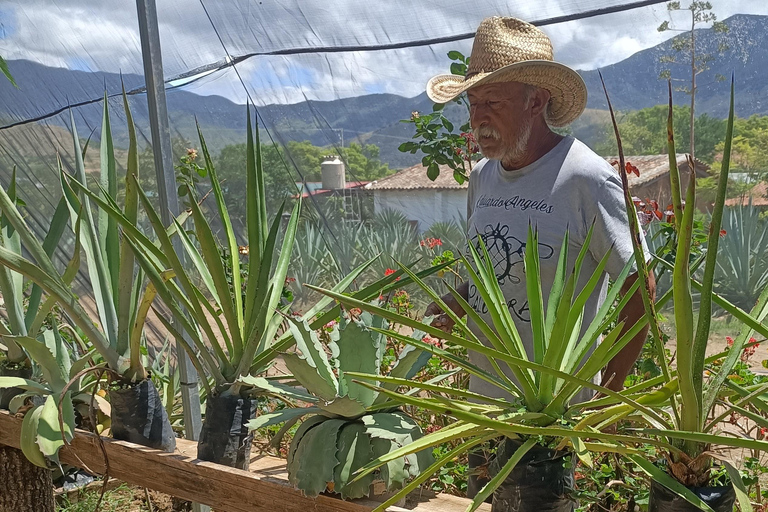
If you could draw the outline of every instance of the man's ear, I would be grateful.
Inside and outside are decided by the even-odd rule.
[[[550,99],[551,95],[549,91],[543,88],[536,88],[535,92],[530,96],[529,103],[529,108],[531,111],[532,115],[537,116],[543,113],[547,106]]]

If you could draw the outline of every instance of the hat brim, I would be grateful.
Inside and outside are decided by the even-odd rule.
[[[543,88],[550,92],[551,98],[546,114],[547,122],[554,127],[565,126],[579,117],[586,107],[587,99],[587,88],[582,78],[577,72],[562,64],[547,60],[529,60],[511,64],[489,73],[479,73],[467,79],[459,75],[446,74],[433,77],[427,84],[427,95],[434,103],[446,103],[454,99],[467,90],[480,85],[503,82],[519,82]]]

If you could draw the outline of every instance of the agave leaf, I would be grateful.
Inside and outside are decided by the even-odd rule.
[[[321,386],[318,380],[317,390],[306,386],[310,392],[327,400],[331,400],[336,397],[339,388],[337,380],[333,372],[323,347],[315,331],[311,329],[306,321],[301,321],[289,316],[289,327],[296,341],[296,346],[301,354],[300,358],[309,366],[314,369],[316,374],[327,385]],[[300,367],[301,376],[289,367],[289,369],[303,385],[302,378],[306,379],[311,373]],[[287,353],[284,357],[287,365],[289,359],[299,359],[299,356],[286,358]]]
[[[739,504],[740,512],[752,512],[753,510],[748,492],[741,477],[740,472],[731,464],[728,461],[722,460],[722,464],[724,465],[735,490],[737,498]]]
[[[203,155],[218,209],[219,215],[227,241],[230,269],[231,267],[232,289],[236,291],[241,290],[241,283],[239,253],[239,249],[221,187],[212,159],[211,159],[201,130],[196,118],[195,121]],[[237,321],[237,325],[241,331],[238,336],[232,336],[236,340],[241,340],[244,334],[242,331],[243,323],[243,306],[241,293],[233,293],[234,304],[233,305]]]
[[[295,457],[295,451],[304,435],[316,426],[327,420],[327,417],[321,415],[317,415],[304,419],[295,433],[289,448],[287,459],[287,464],[289,465],[293,464]]]
[[[285,353],[282,355],[285,365],[299,383],[313,394],[327,401],[333,400],[337,395],[337,389],[333,382],[329,382],[321,376],[316,367],[312,366],[307,360],[294,353]]]
[[[655,480],[669,489],[679,496],[700,509],[707,512],[714,512],[712,508],[688,489],[644,457],[639,455],[628,455],[628,457]]]
[[[730,105],[720,173],[718,180],[717,192],[711,216],[704,273],[702,280],[703,286],[700,300],[698,321],[695,338],[692,347],[692,373],[693,387],[698,397],[699,406],[702,410],[699,416],[699,428],[702,428],[708,411],[704,409],[703,394],[703,380],[704,362],[710,331],[714,277],[717,264],[717,256],[724,205],[726,199],[733,133],[734,117],[734,99],[735,93],[734,76],[732,75],[730,95]],[[695,181],[694,163],[690,160],[691,174],[691,181]]]
[[[52,217],[48,231],[42,245],[44,251],[50,258],[53,252],[58,245],[66,227],[68,222],[68,208],[65,197],[61,197],[59,201]],[[37,284],[33,284],[30,294],[29,300],[25,317],[25,322],[31,335],[36,335],[36,331],[32,330],[31,326],[38,311],[42,295],[42,290]]]
[[[533,360],[537,363],[542,363],[547,349],[548,341],[545,329],[545,316],[541,283],[540,264],[538,248],[538,232],[533,230],[532,226],[529,224],[524,260],[528,303],[533,339]],[[538,385],[540,376],[536,374],[535,379]]]
[[[219,304],[226,320],[234,348],[234,357],[239,357],[242,353],[242,324],[233,300],[233,296],[239,296],[238,289],[231,293],[227,273],[224,266],[217,242],[206,216],[196,201],[191,201],[191,206],[197,238],[202,251],[202,256],[211,274],[218,297],[222,299]],[[232,256],[239,259],[239,252]]]
[[[399,458],[388,462],[379,467],[379,477],[385,482],[387,489],[391,490],[400,489],[410,476],[410,474],[406,467],[405,458]],[[400,447],[395,441],[379,438],[370,438],[373,459],[377,458],[387,454],[390,451]],[[374,474],[367,475],[372,479]]]
[[[70,373],[72,364],[71,357],[68,347],[64,342],[59,332],[56,320],[52,318],[51,328],[43,332],[43,340],[46,346],[54,357],[57,364],[58,372],[61,376],[63,381],[67,381]]]
[[[321,412],[321,409],[317,407],[309,407],[305,408],[295,408],[283,409],[273,413],[261,414],[253,420],[249,421],[247,425],[249,430],[250,431],[269,426],[300,418],[303,416],[311,414],[317,414]]]
[[[49,383],[52,389],[57,390],[63,389],[67,383],[66,373],[62,374],[62,370],[56,357],[44,343],[32,338],[24,336],[15,336],[10,338],[25,349],[30,356],[40,367],[45,381]]]
[[[247,109],[246,160],[246,220],[249,248],[249,267],[256,269],[261,268],[261,262],[264,251],[264,246],[267,236],[268,223],[266,211],[266,198],[261,161],[258,119],[255,134],[255,144],[250,112],[250,104]],[[251,315],[256,314],[257,280],[249,279],[246,285],[245,321],[247,326],[252,324]]]
[[[346,396],[339,396],[329,402],[321,402],[316,405],[327,414],[334,416],[351,419],[359,417],[366,413],[366,409],[363,404],[356,400]]]
[[[129,327],[134,321],[133,310],[138,299],[134,294],[138,292],[138,286],[134,285],[134,268],[135,258],[126,238],[124,236],[118,246],[120,269],[113,267],[113,278],[117,275],[117,287],[115,291],[117,298],[117,310],[119,330],[117,344],[118,353],[125,354],[129,347]],[[121,81],[124,108],[128,132],[128,150],[125,181],[125,196],[123,213],[125,220],[133,226],[137,225],[138,217],[138,202],[137,181],[131,178],[140,176],[136,132],[124,85]],[[102,186],[102,193],[107,202],[117,200],[116,189]],[[118,219],[110,214],[110,210],[100,207],[99,212],[109,216],[110,222],[114,222],[116,231]],[[142,281],[137,279],[138,284]]]
[[[371,484],[373,480],[373,474],[365,478],[350,482],[351,475],[370,460],[372,452],[371,441],[364,426],[358,422],[346,423],[339,433],[337,444],[338,448],[335,458],[340,463],[335,467],[333,480],[335,484],[334,490],[341,493],[342,499],[350,499],[361,498],[369,495]]]
[[[19,388],[36,392],[35,394],[45,394],[50,393],[50,389],[44,385],[36,381],[19,377],[5,376],[0,376],[0,389],[15,388]]]
[[[278,396],[284,397],[304,402],[313,403],[319,401],[316,397],[309,394],[296,387],[285,385],[265,378],[250,375],[238,378],[237,382],[252,386],[256,388]]]
[[[109,114],[108,98],[105,90],[103,100],[103,115],[100,145],[100,186],[107,191],[111,197],[117,198],[117,183],[116,166]],[[118,282],[120,261],[119,256],[119,241],[116,221],[104,211],[98,210],[98,221],[99,243],[101,248],[103,260],[110,270],[111,284],[113,294],[117,294],[119,289]]]
[[[61,405],[63,417],[63,435],[60,427],[58,409],[59,406],[57,398],[53,395],[48,396],[45,403],[42,408],[38,424],[38,432],[37,443],[42,454],[58,463],[58,451],[64,444],[64,438],[68,442],[73,439],[75,426],[75,415],[71,395],[68,391],[61,399]]]
[[[81,230],[81,238],[86,257],[87,267],[102,328],[111,348],[115,348],[117,343],[117,315],[112,291],[110,270],[107,266],[107,262],[103,258],[103,253],[99,243],[96,225],[88,198],[83,196],[79,197],[69,185],[64,177],[64,171],[60,168],[60,179],[64,196],[68,202],[72,224],[76,223],[82,209],[83,220]],[[74,145],[76,178],[83,184],[87,183],[78,137],[73,115],[70,110],[70,120]]]
[[[291,483],[303,491],[306,496],[313,497],[325,491],[328,483],[333,481],[335,468],[339,463],[336,458],[337,442],[340,430],[347,422],[343,420],[333,419],[328,419],[313,427],[301,437],[295,450],[293,460],[288,467],[288,478]]]
[[[352,318],[348,320],[343,318],[338,330],[339,336],[336,341],[339,351],[337,359],[339,363],[339,378],[346,384],[347,394],[350,398],[358,401],[366,407],[372,405],[376,396],[374,390],[358,385],[345,372],[357,372],[371,374],[379,373],[381,362],[382,348],[386,346],[386,339],[378,332],[368,329],[364,322]],[[373,323],[386,324],[384,319],[377,316]],[[382,325],[374,325],[379,328]]]
[[[43,406],[36,406],[25,414],[21,428],[20,447],[26,458],[35,465],[43,468],[47,468],[47,462],[37,443],[38,429]]]
[[[566,231],[562,242],[557,265],[553,282],[549,295],[546,311],[545,328],[545,332],[551,333],[555,322],[555,312],[563,294],[563,289],[568,278],[568,270],[567,266],[568,260],[568,254],[569,236],[568,231]]]

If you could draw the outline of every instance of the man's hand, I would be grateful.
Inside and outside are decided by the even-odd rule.
[[[436,302],[431,302],[426,309],[424,316],[436,316],[431,323],[431,326],[438,328],[447,333],[451,331],[455,323],[441,308]],[[450,293],[441,297],[442,301],[460,318],[466,314],[457,301]],[[468,281],[458,286],[457,290],[466,301],[468,295]]]

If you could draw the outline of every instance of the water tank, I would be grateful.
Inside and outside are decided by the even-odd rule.
[[[336,156],[327,156],[321,164],[322,188],[326,190],[336,190],[345,188],[345,164]]]

